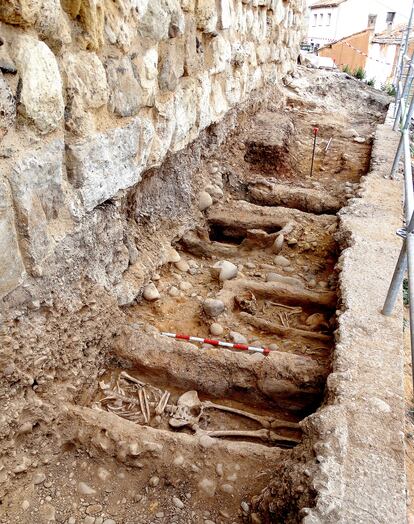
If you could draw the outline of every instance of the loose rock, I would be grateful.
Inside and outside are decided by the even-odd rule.
[[[202,492],[209,497],[214,497],[216,489],[216,484],[212,480],[205,478],[203,480],[199,482],[198,486]]]
[[[159,477],[155,476],[154,476],[150,478],[149,483],[151,487],[155,487],[159,485],[160,480]]]
[[[46,475],[42,472],[38,472],[37,474],[36,472],[33,478],[33,483],[36,485],[40,484],[46,480]]]
[[[182,272],[188,272],[190,268],[188,264],[185,260],[181,259],[180,261],[174,264],[177,269]]]
[[[172,498],[174,506],[180,509],[184,508],[184,504],[179,498],[175,497]]]
[[[204,301],[203,305],[203,309],[206,315],[207,315],[211,317],[216,317],[220,315],[224,311],[225,307],[224,303],[221,300],[208,298]]]
[[[175,297],[179,296],[179,289],[177,287],[173,286],[171,286],[168,292],[169,295],[173,297]]]
[[[278,254],[281,250],[283,248],[284,240],[284,236],[285,235],[281,234],[277,236],[274,242],[272,247],[272,251],[276,254]]]
[[[233,332],[233,331],[229,333],[230,338],[234,343],[239,344],[248,344],[248,341],[246,337],[241,334],[237,332]]]
[[[143,295],[144,299],[148,301],[154,301],[159,299],[160,298],[160,294],[158,290],[154,284],[152,283],[151,283],[144,287]]]
[[[81,494],[86,495],[92,495],[96,494],[96,490],[94,489],[84,482],[79,482],[78,485],[78,489]]]
[[[219,274],[219,281],[225,281],[230,280],[236,277],[238,273],[238,269],[236,265],[228,261],[220,261],[213,265],[213,270]]]
[[[200,211],[204,211],[205,210],[213,204],[213,200],[211,196],[208,192],[204,191],[202,191],[199,196],[198,205]]]
[[[215,336],[219,336],[223,334],[224,330],[220,323],[212,323],[210,327],[210,333]]]
[[[282,267],[286,267],[290,265],[290,260],[283,256],[279,255],[275,257],[274,262],[277,265]]]

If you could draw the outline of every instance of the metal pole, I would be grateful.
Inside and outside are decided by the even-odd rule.
[[[395,131],[398,130],[401,116],[404,118],[402,107],[402,100],[406,101],[411,89],[414,77],[413,75],[414,55],[414,51],[409,64],[409,67],[403,90],[403,92],[400,100],[397,104],[397,112],[393,128]]]
[[[408,285],[409,305],[410,327],[411,355],[412,370],[414,370],[414,236],[412,231],[407,232],[407,248],[408,270]],[[414,386],[414,371],[412,371],[413,388]]]
[[[311,178],[313,175],[314,159],[315,157],[316,143],[318,131],[318,128],[315,127],[313,130],[314,136],[313,148],[311,165],[310,176]]]
[[[407,128],[402,134],[405,165],[405,214],[407,226],[407,234],[402,247],[393,276],[392,280],[384,305],[382,312],[385,316],[390,316],[393,310],[400,291],[407,265],[410,273],[410,263],[411,265],[411,273],[412,277],[408,280],[412,279],[413,293],[410,297],[410,316],[411,314],[411,302],[413,302],[413,317],[412,321],[414,322],[414,239],[412,233],[414,229],[414,199],[412,170],[410,150],[410,141],[409,132]],[[412,323],[411,337],[414,337],[414,323]],[[414,340],[412,348],[414,348]]]
[[[391,316],[395,306],[395,304],[400,293],[401,286],[407,266],[407,243],[405,239],[395,268],[390,286],[387,295],[382,311],[383,316]]]
[[[402,133],[400,140],[397,152],[394,161],[391,172],[391,178],[394,178],[398,168],[401,157],[404,147],[404,136]],[[411,100],[410,105],[406,118],[405,122],[403,124],[403,130],[408,130],[414,111],[414,94]]]
[[[397,116],[399,108],[399,101],[401,97],[400,88],[400,81],[403,75],[404,69],[404,63],[409,44],[409,40],[414,14],[414,0],[413,1],[408,24],[405,37],[403,32],[398,60],[398,64],[394,80],[394,84],[396,87],[396,106],[394,114],[395,118],[398,120]]]
[[[405,197],[405,210],[406,224],[408,224],[410,220],[412,214],[414,210],[414,191],[413,184],[412,169],[410,149],[410,138],[408,130],[404,130],[403,133],[404,153],[405,151],[404,159],[405,177],[404,175]]]

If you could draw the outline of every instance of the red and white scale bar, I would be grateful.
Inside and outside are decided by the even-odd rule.
[[[218,346],[237,349],[241,350],[250,351],[261,353],[265,355],[270,355],[271,350],[267,348],[262,348],[240,344],[225,342],[212,339],[203,338],[191,336],[183,334],[170,333],[166,332],[161,332],[161,335],[172,338],[189,341],[209,344],[213,346]]]

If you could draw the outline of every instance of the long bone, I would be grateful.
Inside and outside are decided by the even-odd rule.
[[[122,378],[137,385],[141,387],[144,387],[146,384],[133,377],[124,371],[121,371],[119,378]]]
[[[201,403],[202,409],[215,409],[227,412],[257,421],[259,423],[265,428],[269,428],[273,419],[270,417],[265,417],[257,415],[241,410],[230,407],[223,405],[219,405],[209,401],[205,401]]]
[[[275,334],[283,338],[295,336],[310,340],[316,340],[320,342],[332,342],[332,336],[325,334],[301,329],[288,327],[263,319],[255,317],[245,312],[241,312],[240,315],[246,322],[255,327],[272,334]]]
[[[259,430],[248,431],[246,430],[233,430],[211,431],[202,431],[198,430],[196,434],[205,434],[213,438],[228,437],[234,437],[238,438],[242,437],[247,438],[257,438],[269,442],[285,442],[288,444],[295,445],[300,443],[302,440],[290,437],[285,437],[275,432],[271,431],[267,429],[261,429]]]

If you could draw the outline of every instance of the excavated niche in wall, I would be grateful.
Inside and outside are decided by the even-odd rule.
[[[371,133],[382,118],[386,101],[352,83],[349,87],[344,76],[308,74],[313,84],[307,88],[310,111],[299,89],[287,88],[288,104],[282,108],[273,101],[259,105],[230,131],[227,139],[214,144],[215,128],[207,131],[204,142],[193,144],[186,152],[169,158],[160,168],[146,174],[140,184],[117,201],[109,201],[98,210],[103,216],[118,209],[125,219],[124,235],[133,239],[134,264],[145,266],[143,294],[114,318],[113,339],[106,340],[103,353],[89,364],[90,376],[59,417],[59,461],[42,468],[53,476],[53,488],[72,500],[85,497],[89,504],[80,504],[76,514],[85,518],[90,506],[101,506],[97,511],[119,522],[239,522],[298,521],[299,510],[314,503],[309,479],[298,486],[280,486],[278,493],[284,493],[284,500],[277,497],[265,511],[253,510],[250,501],[271,483],[286,482],[282,474],[311,454],[302,421],[321,406],[331,365],[338,299],[336,264],[338,257],[336,213],[357,193],[359,180],[368,167],[371,150]],[[215,347],[210,343],[199,346],[161,336],[161,332],[182,333],[204,338],[225,340],[271,350],[268,355]],[[312,143],[312,127],[319,125],[319,140],[313,178],[308,176]],[[361,97],[360,107],[335,111],[339,91],[344,101]],[[170,242],[162,257],[157,250],[157,238]],[[321,85],[331,82],[331,93],[321,92]],[[6,496],[11,513],[20,511]],[[38,490],[46,496],[50,488],[43,483]],[[70,515],[62,509],[62,520]]]

